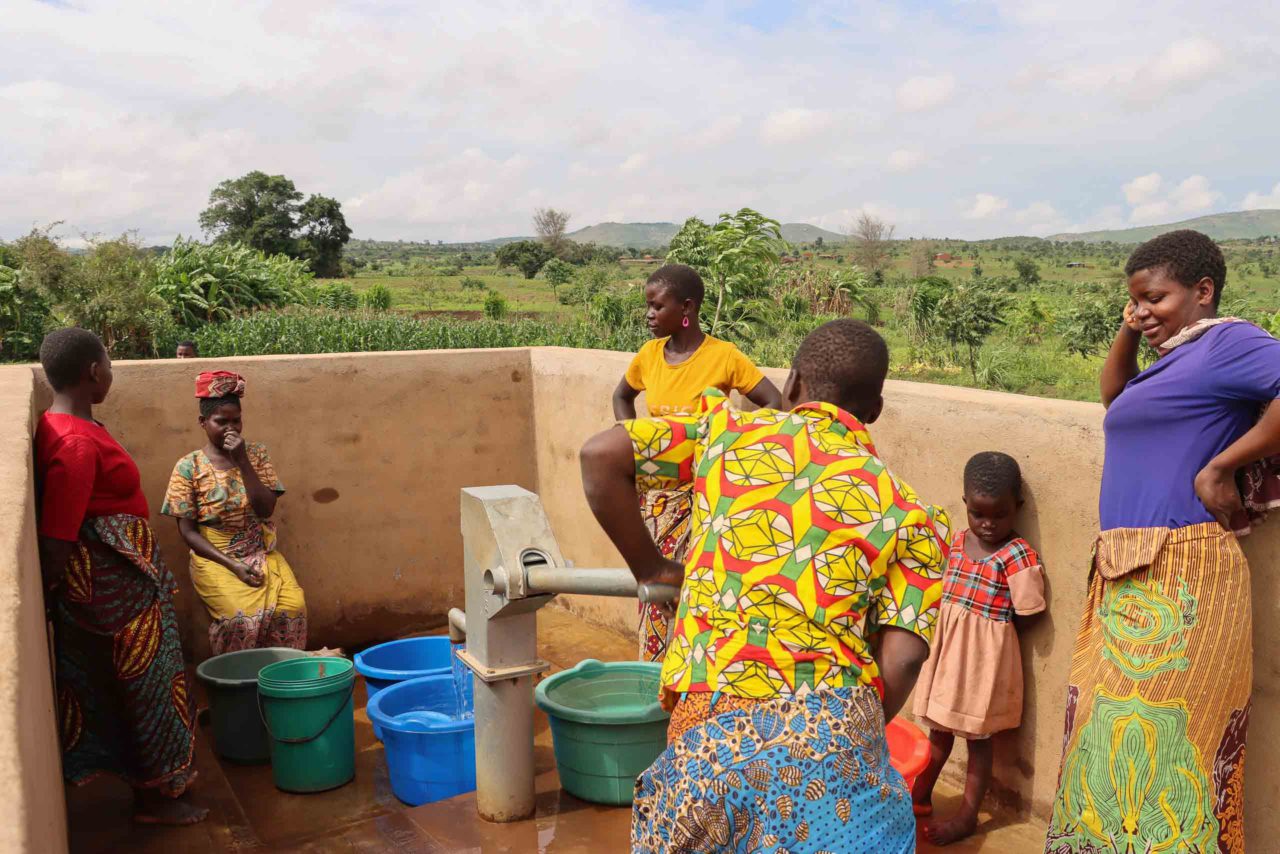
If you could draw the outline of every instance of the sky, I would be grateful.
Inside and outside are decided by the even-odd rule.
[[[133,2],[0,0],[0,240],[58,220],[68,241],[135,230],[147,244],[200,234],[197,220],[214,185],[253,170],[289,176],[303,193],[336,197],[357,238],[462,241],[531,233],[531,211],[547,205],[571,212],[570,229],[605,221],[680,221],[750,206],[776,219],[844,231],[862,210],[895,224],[899,236],[978,238],[1146,225],[1230,210],[1280,207],[1280,5],[1272,0],[1142,3],[1119,0],[956,0],[952,2],[539,2]]]

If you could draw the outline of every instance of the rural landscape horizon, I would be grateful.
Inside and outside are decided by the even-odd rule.
[[[665,260],[693,265],[707,284],[703,325],[762,365],[786,367],[806,334],[831,317],[858,317],[876,326],[891,346],[893,377],[1095,401],[1098,372],[1126,301],[1124,262],[1135,245],[1172,228],[1200,229],[1222,245],[1228,271],[1222,311],[1280,332],[1280,112],[1280,5],[1242,0],[1230,16],[1181,0],[1157,9],[1091,0],[1069,4],[979,1],[675,4],[662,0],[553,3],[319,5],[301,17],[272,2],[229,5],[15,1],[0,19],[0,104],[14,119],[0,135],[0,361],[32,361],[47,330],[73,323],[96,331],[116,358],[167,358],[187,339],[205,356],[543,345],[634,351],[645,342],[643,282]]]

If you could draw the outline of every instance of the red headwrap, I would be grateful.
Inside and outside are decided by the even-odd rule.
[[[217,398],[227,396],[243,397],[247,388],[243,377],[233,372],[225,371],[207,371],[199,374],[195,381],[195,398]]]

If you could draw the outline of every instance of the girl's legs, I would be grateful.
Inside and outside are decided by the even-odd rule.
[[[949,732],[937,730],[930,730],[930,761],[928,766],[915,780],[912,792],[914,812],[918,816],[926,816],[932,814],[931,796],[937,780],[953,748],[955,736]]]
[[[992,777],[993,751],[991,739],[968,740],[968,761],[963,799],[960,809],[952,816],[945,820],[931,821],[925,828],[926,837],[935,845],[947,845],[970,836],[976,829],[980,805],[986,794]]]

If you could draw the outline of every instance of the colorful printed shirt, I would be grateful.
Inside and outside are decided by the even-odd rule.
[[[623,423],[633,442],[639,491],[694,482],[692,533],[675,633],[662,670],[663,685],[675,692],[719,691],[739,697],[763,698],[862,684],[883,688],[868,642],[881,626],[899,627],[930,640],[940,600],[942,570],[948,555],[949,521],[944,510],[919,503],[914,492],[890,473],[880,461],[865,427],[853,416],[827,403],[806,404],[789,413],[770,410],[732,411],[722,393],[706,391],[698,415],[634,420]]]
[[[1008,622],[1014,614],[1028,615],[1045,609],[1043,572],[1038,555],[1026,540],[1015,537],[993,554],[983,559],[970,558],[965,552],[964,544],[968,531],[958,533],[952,545],[943,588],[943,603],[958,605],[990,620]]]
[[[239,468],[234,466],[224,470],[216,469],[202,448],[184,456],[175,465],[160,512],[164,515],[195,520],[201,524],[228,530],[241,530],[259,522],[250,503]],[[246,450],[251,464],[264,486],[280,495],[285,491],[264,446],[258,443],[248,443]]]

